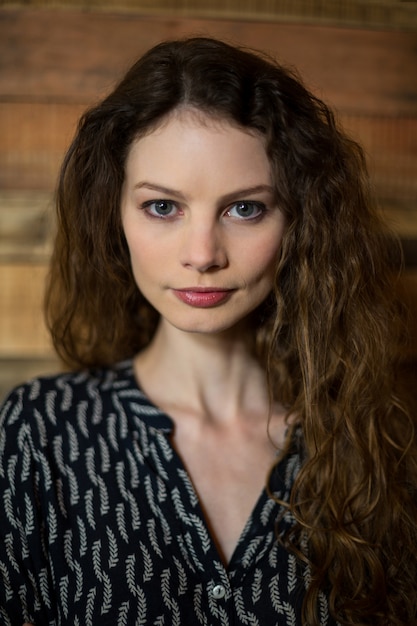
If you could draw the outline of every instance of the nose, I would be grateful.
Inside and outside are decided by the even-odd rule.
[[[205,223],[199,223],[194,224],[189,223],[185,229],[184,235],[181,244],[180,259],[183,266],[200,272],[204,272],[216,270],[226,267],[228,261],[227,258],[226,243],[221,231],[221,227],[217,224]]]

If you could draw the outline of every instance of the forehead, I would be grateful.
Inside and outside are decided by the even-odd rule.
[[[265,135],[255,128],[240,125],[234,120],[216,113],[207,112],[194,106],[183,105],[174,109],[134,138],[128,149],[125,164],[132,152],[138,152],[138,149],[148,147],[150,142],[145,140],[152,137],[152,143],[160,138],[160,145],[165,140],[173,139],[175,134],[172,131],[176,129],[182,137],[186,135],[190,136],[190,129],[194,130],[209,131],[217,134],[218,138],[222,136],[228,135],[229,139],[233,136],[236,138],[238,136],[252,138],[252,144],[258,143],[258,148],[264,149],[267,153],[267,144]]]
[[[135,169],[150,171],[174,170],[178,173],[179,168],[201,173],[202,171],[212,174],[234,177],[232,175],[255,177],[263,176],[270,178],[270,166],[265,147],[265,140],[262,134],[254,129],[243,127],[225,118],[214,116],[192,108],[181,108],[175,110],[165,117],[161,122],[131,144],[126,163],[126,174]]]

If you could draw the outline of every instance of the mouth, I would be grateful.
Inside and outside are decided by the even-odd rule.
[[[173,289],[172,291],[177,298],[184,303],[194,307],[203,308],[208,308],[217,306],[227,301],[235,291],[234,289],[228,289],[209,287],[189,287],[181,289]]]

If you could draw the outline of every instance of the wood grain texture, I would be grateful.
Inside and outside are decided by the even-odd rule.
[[[44,287],[47,268],[46,264],[10,264],[0,263],[0,283],[1,287],[0,310],[0,357],[14,358],[26,356],[40,356],[52,355],[52,349],[50,345],[49,337],[46,331],[42,315]]]
[[[412,32],[368,30],[272,22],[251,22],[235,20],[171,19],[95,12],[3,9],[0,13],[0,98],[7,96],[21,99],[55,101],[61,99],[89,103],[106,93],[131,62],[156,43],[164,39],[193,35],[207,35],[220,37],[235,43],[265,50],[289,65],[297,67],[310,87],[342,111],[384,115],[415,115],[417,111],[417,83],[415,76],[417,61],[417,33]]]
[[[0,262],[20,261],[47,262],[50,256],[54,229],[54,221],[52,207],[53,200],[51,194],[32,191],[26,193],[22,191],[10,192],[0,190]]]
[[[388,116],[374,115],[375,116],[341,114],[340,118],[343,126],[350,136],[358,141],[363,147],[367,157],[372,183],[379,200],[385,207],[406,207],[410,210],[417,210],[417,117]]]
[[[189,17],[245,19],[255,22],[261,20],[287,20],[313,23],[338,24],[363,27],[397,29],[395,28],[415,29],[417,25],[417,10],[416,3],[410,0],[345,0],[341,1],[315,0],[30,0],[30,5],[36,7],[58,7],[62,8],[113,11],[153,15]],[[10,3],[3,1],[7,5],[27,7],[28,0],[14,0]]]
[[[72,138],[79,118],[86,106],[83,105],[49,103],[5,102],[0,102],[0,189],[39,189],[54,190],[59,168],[66,150]]]

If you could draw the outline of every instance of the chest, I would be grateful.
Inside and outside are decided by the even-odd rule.
[[[134,624],[246,624],[250,614],[253,624],[275,624],[298,623],[304,578],[295,561],[276,541],[275,522],[279,511],[277,505],[253,482],[252,498],[258,499],[234,550],[228,568],[221,560],[197,493],[185,467],[166,433],[157,433],[150,428],[132,438],[117,428],[123,437],[88,439],[85,447],[80,444],[77,449],[62,448],[56,460],[43,458],[44,471],[48,463],[48,492],[41,495],[41,510],[33,516],[27,537],[29,554],[39,555],[34,576],[45,615],[39,615],[38,623],[55,623],[57,612],[61,624]],[[229,465],[231,477],[230,484],[220,490],[225,502],[238,500],[239,475],[245,467],[238,459]],[[228,464],[221,463],[212,470],[213,477],[221,481]],[[208,481],[204,496],[215,493],[215,481]],[[203,455],[205,460],[200,471],[209,471],[208,456]],[[287,485],[283,483],[279,495],[285,498]],[[283,606],[289,615],[283,620]],[[243,498],[245,506],[249,506],[249,499]]]
[[[189,476],[199,500],[204,517],[212,539],[216,546],[223,563],[228,564],[242,532],[267,483],[269,473],[276,459],[277,450],[268,437],[267,428],[232,430],[200,427],[196,432],[186,426],[178,425],[173,438],[173,444]]]
[[[59,588],[58,610],[62,624],[78,623],[93,624],[135,623],[188,624],[201,623],[225,625],[245,623],[249,613],[256,617],[256,623],[279,623],[281,602],[288,602],[289,595],[294,594],[291,611],[292,618],[297,615],[296,586],[302,585],[302,577],[297,578],[295,559],[285,553],[275,540],[274,524],[278,509],[264,493],[259,497],[250,520],[234,548],[233,562],[227,568],[222,562],[211,531],[202,513],[198,497],[185,471],[174,455],[167,464],[168,450],[155,444],[149,457],[142,458],[143,466],[135,455],[136,471],[132,470],[128,456],[109,466],[113,469],[97,475],[84,471],[82,475],[74,468],[78,483],[78,500],[65,479],[53,499],[51,494],[44,530],[50,568],[54,578],[46,592],[46,567],[40,571],[45,597],[49,594],[49,604],[54,607],[54,588]],[[28,540],[33,542],[38,535],[36,527]],[[223,493],[232,496],[234,491],[225,489]],[[275,598],[275,609],[270,598]]]

